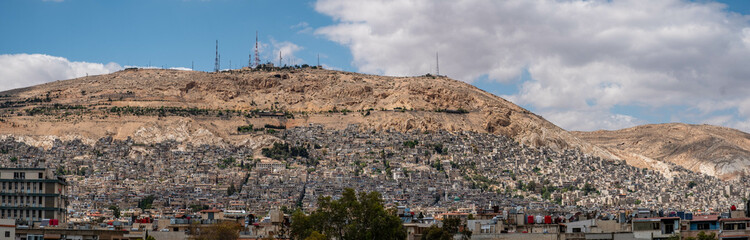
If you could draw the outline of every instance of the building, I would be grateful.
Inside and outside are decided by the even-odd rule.
[[[685,237],[692,237],[696,238],[701,231],[708,234],[713,233],[718,235],[720,233],[719,228],[720,230],[719,221],[719,215],[699,215],[693,217],[688,223],[687,230],[681,234]]]
[[[55,219],[52,224],[63,223],[67,221],[67,199],[65,191],[66,184],[65,180],[54,176],[43,168],[0,168],[0,218],[16,219],[18,222],[29,224],[36,222],[40,222],[44,219]]]
[[[69,239],[92,240],[96,239],[99,240],[128,240],[129,238],[125,236],[128,232],[127,231],[113,230],[102,230],[98,229],[94,230],[90,229],[86,230],[82,229],[50,229],[34,228],[32,229],[17,229],[16,234],[13,239],[30,240],[60,239]]]
[[[0,219],[0,240],[15,240],[15,227],[16,227],[14,219]]]
[[[680,217],[657,217],[655,218],[636,218],[632,220],[633,230],[635,238],[644,239],[665,239],[680,234]]]
[[[725,239],[746,240],[750,239],[750,218],[726,218],[719,220],[721,227],[721,234],[719,235],[720,239]]]

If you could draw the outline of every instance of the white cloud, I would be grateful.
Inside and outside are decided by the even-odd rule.
[[[578,128],[574,130],[586,131],[590,131],[602,129],[620,129],[627,128],[647,123],[631,116],[619,114],[611,114],[606,112],[598,111],[546,111],[539,114],[541,114],[550,121],[563,126],[570,125],[574,125]]]
[[[295,57],[294,53],[299,51],[304,48],[293,43],[287,41],[279,42],[271,38],[271,44],[274,48],[273,52],[274,54],[272,63],[277,64],[279,63],[279,55],[281,55],[282,61],[282,65],[301,65],[305,61],[296,57]]]
[[[313,28],[309,25],[310,24],[304,21],[290,27],[293,30],[297,30],[297,33],[311,33],[313,32]]]
[[[685,0],[639,0],[619,1],[597,0],[521,0],[487,1],[480,0],[450,1],[415,0],[411,1],[319,0],[315,6],[316,10],[333,18],[336,24],[315,30],[319,34],[350,48],[358,71],[391,75],[420,75],[428,72],[435,59],[435,52],[440,51],[440,73],[469,83],[486,74],[492,81],[514,82],[525,69],[533,79],[522,83],[520,91],[510,98],[516,103],[531,106],[558,125],[570,130],[610,129],[640,121],[634,116],[624,118],[610,112],[617,105],[660,107],[687,106],[703,106],[696,109],[706,110],[706,105],[715,102],[734,104],[720,108],[737,109],[740,103],[750,98],[750,40],[750,17],[726,11],[724,5],[712,2],[693,2]],[[594,113],[601,121],[570,121],[565,119],[587,119],[586,113]],[[703,118],[694,121],[709,120],[711,112],[704,112]]]
[[[39,54],[6,54],[0,56],[0,87],[0,91],[7,90],[35,85],[57,80],[63,80],[80,77],[88,75],[95,75],[109,73],[123,69],[120,65],[112,62],[107,64],[83,62],[71,62],[65,58]]]
[[[166,69],[165,68],[154,66],[139,66],[131,65],[127,65],[123,67],[126,68],[130,68],[147,69]],[[185,67],[168,67],[167,69],[174,70],[189,71],[193,71],[193,69]]]
[[[193,69],[184,67],[171,67],[168,69],[174,70],[189,71],[193,71]]]

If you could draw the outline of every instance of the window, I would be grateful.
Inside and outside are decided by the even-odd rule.
[[[670,234],[674,232],[674,224],[665,224],[665,226],[664,233],[666,234]]]
[[[5,231],[5,237],[8,238],[10,237],[10,231]]]
[[[698,223],[696,224],[697,226],[697,230],[706,230],[710,229],[710,224],[708,223]]]
[[[734,230],[734,224],[724,224],[723,230]]]
[[[581,228],[574,228],[573,227],[572,232],[577,233],[581,232]]]
[[[746,224],[739,223],[740,224],[737,224],[738,231],[739,230],[745,230],[746,228]]]
[[[38,177],[39,179],[43,179],[43,173],[39,172],[41,173],[38,173]]]

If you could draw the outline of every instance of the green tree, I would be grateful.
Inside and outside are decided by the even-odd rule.
[[[526,186],[527,190],[531,191],[535,191],[535,190],[537,186],[535,182],[534,181],[530,181]]]
[[[590,184],[589,183],[585,183],[583,190],[585,195],[589,195],[588,194],[593,192],[597,192],[597,189]]]
[[[234,240],[239,239],[239,233],[242,228],[240,224],[233,222],[219,222],[221,223],[214,224],[208,227],[200,229],[200,234],[196,238],[196,240]]]
[[[437,225],[432,225],[425,231],[421,238],[421,240],[452,240],[453,238],[451,234],[441,228],[436,226]]]
[[[667,238],[667,240],[680,240],[682,239],[680,235],[679,234],[675,234]]]
[[[516,186],[516,187],[518,190],[522,190],[522,191],[526,189],[526,187],[522,180],[518,180]]]
[[[152,195],[148,195],[150,196],[145,197],[138,202],[138,207],[142,209],[151,209],[154,200],[154,196]]]
[[[717,240],[717,238],[716,233],[713,233],[707,234],[703,231],[701,231],[697,236],[697,240]]]
[[[328,238],[324,235],[319,232],[315,231],[314,231],[304,240],[327,240]]]
[[[308,239],[316,231],[328,238],[334,238],[343,240],[356,239],[405,239],[407,235],[402,223],[393,210],[386,210],[383,205],[380,193],[376,192],[367,193],[363,192],[357,194],[352,188],[346,188],[340,199],[334,200],[329,196],[318,198],[318,208],[308,216],[298,210],[292,215],[291,236],[295,239]]]
[[[466,226],[462,225],[462,221],[458,218],[447,218],[443,220],[443,227],[438,227],[434,225],[427,229],[427,230],[422,236],[421,240],[449,240],[454,239],[454,235],[460,234],[461,238],[467,240],[471,238],[472,232],[468,230]]]
[[[121,214],[119,207],[115,205],[113,205],[108,208],[113,211],[113,214],[115,218],[120,218]]]
[[[227,190],[227,195],[229,196],[233,195],[237,191],[234,185],[232,184],[231,183]]]
[[[468,230],[465,224],[462,224],[462,221],[458,218],[448,218],[443,220],[443,229],[452,235],[461,234],[462,238],[467,240],[471,238],[472,232]]]

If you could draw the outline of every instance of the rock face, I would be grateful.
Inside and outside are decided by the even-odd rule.
[[[538,116],[512,103],[465,83],[444,77],[387,77],[308,68],[303,69],[267,71],[238,70],[216,73],[152,69],[131,69],[109,74],[55,82],[0,93],[1,101],[21,102],[30,99],[50,100],[21,104],[15,111],[60,104],[67,106],[82,105],[86,110],[73,117],[60,118],[61,111],[45,115],[10,115],[7,108],[0,134],[35,136],[53,135],[60,137],[74,135],[95,139],[109,135],[119,139],[133,137],[135,141],[147,142],[171,140],[216,144],[220,142],[239,144],[247,140],[235,135],[237,126],[250,123],[260,126],[264,124],[284,125],[289,127],[318,123],[331,128],[343,128],[352,123],[377,130],[407,131],[416,129],[424,131],[438,130],[487,132],[509,136],[522,144],[549,147],[555,149],[577,148],[587,153],[603,157],[612,157],[608,152],[578,139],[566,131]],[[258,111],[289,112],[294,118],[246,118],[236,117],[151,115],[147,116],[128,116],[107,112],[113,107],[161,108],[166,107],[209,109],[213,111],[228,110],[241,112]]]
[[[733,129],[708,125],[666,124],[646,125],[614,131],[576,132],[572,133],[578,137],[615,153],[634,154],[642,155],[649,159],[677,164],[695,172],[699,172],[718,177],[725,180],[734,179],[742,175],[750,173],[750,134]],[[643,164],[648,167],[648,160],[641,162],[625,157],[621,157],[634,165]]]

